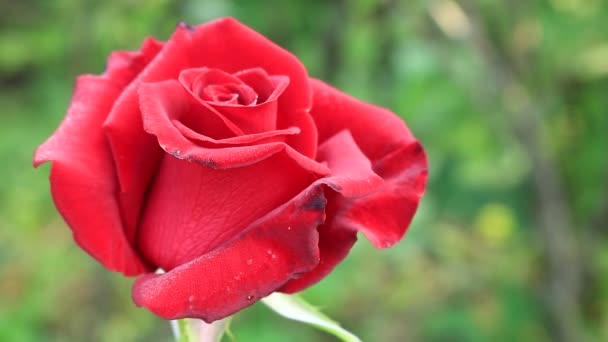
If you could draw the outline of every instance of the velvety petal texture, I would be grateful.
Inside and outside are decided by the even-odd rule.
[[[262,161],[245,167],[216,170],[197,163],[178,159],[168,155],[164,158],[149,195],[147,206],[141,222],[138,244],[146,259],[165,270],[170,270],[199,256],[211,252],[237,236],[253,222],[291,199],[319,177],[299,165],[285,153],[278,153]]]
[[[278,46],[263,36],[233,19],[225,18],[198,26],[193,30],[192,39],[197,43],[192,52],[192,59],[198,66],[221,69],[229,73],[237,73],[244,70],[260,68],[270,75],[282,75],[289,78],[289,85],[277,101],[282,114],[277,117],[277,129],[286,128],[295,125],[302,129],[301,135],[288,138],[287,143],[303,155],[311,158],[315,158],[317,146],[316,140],[317,132],[308,111],[312,103],[312,94],[306,69],[294,55]]]
[[[425,190],[428,173],[427,158],[421,145],[412,135],[404,123],[388,110],[359,101],[317,80],[311,80],[314,103],[311,112],[318,127],[322,147],[332,142],[342,129],[352,133],[353,142],[370,159],[372,171],[384,181],[373,191],[361,196],[354,196],[338,188],[333,187],[338,193],[329,196],[326,222],[319,228],[321,260],[318,267],[307,274],[286,284],[280,291],[291,293],[300,291],[326,276],[346,255],[356,240],[356,232],[360,231],[378,248],[390,247],[401,239],[407,230]],[[329,153],[339,151],[338,147],[327,147]],[[321,153],[320,158],[332,158],[330,153],[327,157]]]
[[[403,237],[424,193],[428,174],[427,158],[421,145],[412,135],[408,128],[396,115],[385,109],[359,101],[317,80],[311,80],[314,97],[314,105],[311,111],[320,133],[320,140],[331,139],[334,132],[346,129],[350,132],[363,153],[371,160],[373,169],[385,182],[378,191],[366,197],[346,199],[339,205],[342,209],[337,218],[340,223],[355,228],[364,233],[377,248],[390,247]]]
[[[128,84],[158,53],[163,45],[154,39],[147,39],[139,52],[122,51],[113,53],[108,59],[106,73],[101,76],[84,75],[77,79],[70,107],[63,122],[54,134],[36,150],[34,158],[35,166],[47,161],[52,161],[50,181],[53,198],[56,206],[72,230],[76,241],[80,246],[109,269],[129,275],[137,275],[149,269],[136,252],[132,240],[125,228],[125,223],[120,208],[120,200],[117,196],[118,188],[113,159],[102,129],[102,124],[116,100]]]
[[[329,172],[325,166],[297,152],[287,142],[289,134],[283,134],[288,130],[270,131],[275,137],[283,136],[285,142],[256,143],[239,146],[239,145],[218,149],[213,146],[207,147],[201,141],[210,143],[214,141],[223,142],[238,135],[238,127],[224,115],[196,97],[177,82],[173,80],[168,81],[144,84],[140,88],[140,107],[143,117],[143,127],[145,131],[157,137],[158,143],[163,150],[177,158],[196,162],[214,169],[222,169],[246,166],[259,162],[279,152],[285,152],[304,168],[319,174],[325,174]],[[179,130],[188,132],[185,136]],[[175,124],[176,120],[182,124]],[[195,138],[198,134],[201,138]]]
[[[193,317],[210,322],[227,317],[275,291],[291,293],[304,289],[327,276],[347,255],[361,231],[377,248],[390,247],[404,236],[424,192],[427,175],[426,153],[403,122],[390,111],[357,100],[317,80],[311,79],[296,57],[232,18],[224,18],[194,27],[181,24],[165,44],[148,38],[138,52],[112,52],[103,76],[79,76],[68,113],[59,128],[35,153],[35,165],[52,160],[50,181],[53,198],[79,245],[108,268],[129,275],[141,275],[133,285],[133,301],[166,319]]]
[[[323,221],[325,200],[319,188],[311,188],[254,222],[239,235],[215,250],[178,267],[165,274],[148,275],[138,279],[133,288],[133,298],[136,304],[146,307],[163,318],[172,319],[187,317],[195,317],[211,322],[228,316],[250,305],[273,292],[288,280],[315,267],[319,261],[317,226]]]

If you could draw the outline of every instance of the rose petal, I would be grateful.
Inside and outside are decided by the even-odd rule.
[[[319,148],[319,160],[326,162],[331,171],[331,176],[323,179],[319,181],[329,186],[336,191],[340,192],[344,197],[359,197],[367,195],[375,190],[383,184],[383,179],[378,176],[372,169],[372,165],[367,157],[361,151],[349,131],[342,131],[324,142]]]
[[[291,83],[279,101],[290,108],[299,109],[309,109],[311,105],[311,94],[306,69],[294,55],[275,44],[259,33],[231,18],[223,18],[195,27],[192,37],[196,47],[192,59],[196,66],[221,69],[229,73],[234,73],[248,69],[261,68],[271,75],[284,75],[289,77]]]
[[[198,102],[180,85],[175,81],[167,81],[141,85],[140,93],[141,110],[143,114],[144,129],[158,138],[158,144],[167,152],[178,158],[196,162],[212,168],[223,169],[239,167],[254,164],[284,150],[289,155],[302,167],[316,174],[325,175],[330,171],[322,165],[298,153],[284,143],[270,143],[247,146],[237,146],[219,149],[200,146],[185,137],[171,121],[177,119],[198,133],[206,135],[207,131],[216,133],[222,130],[222,121],[217,120],[217,113],[208,112],[208,108]],[[192,124],[199,122],[204,123],[199,128],[190,126],[184,119],[188,117],[199,118],[199,120],[191,120]],[[229,136],[221,136],[218,138],[225,138]],[[224,134],[228,134],[224,127]]]
[[[218,69],[199,68],[197,69],[189,69],[185,70],[180,73],[179,79],[186,89],[192,91],[193,95],[205,101],[216,102],[219,104],[226,104],[242,106],[243,105],[249,105],[256,101],[258,97],[254,90],[245,83],[239,78]],[[220,99],[220,97],[230,98],[230,101]]]
[[[402,238],[412,219],[424,192],[427,176],[427,161],[423,149],[411,134],[403,122],[388,110],[358,101],[319,81],[313,80],[314,103],[311,112],[319,128],[321,146],[319,154],[319,160],[328,160],[334,177],[340,179],[337,165],[347,166],[352,157],[342,158],[345,141],[335,143],[335,133],[347,128],[365,155],[371,158],[373,171],[384,180],[379,187],[363,196],[353,196],[339,187],[331,187],[339,193],[326,195],[328,199],[327,220],[319,229],[319,245],[321,261],[315,269],[287,283],[280,291],[290,293],[300,291],[322,279],[345,257],[356,240],[356,231],[360,231],[378,248],[390,247]],[[355,182],[361,177],[346,177]]]
[[[259,102],[256,105],[246,106],[227,104],[211,103],[212,106],[225,115],[247,134],[251,134],[274,130],[277,128],[277,123],[278,107],[277,100],[289,83],[289,78],[282,76],[274,76],[269,82],[273,83],[274,89],[270,96],[263,102]],[[284,113],[281,110],[281,115]]]
[[[234,75],[253,88],[259,96],[258,103],[262,103],[268,100],[276,100],[283,92],[289,82],[289,77],[285,76],[269,76],[263,68],[253,68],[251,69],[243,70],[236,73]]]
[[[318,230],[319,236],[319,246],[320,260],[317,266],[308,272],[304,273],[298,277],[291,280],[281,287],[278,291],[285,293],[295,293],[303,290],[321,280],[334,270],[334,269],[348,254],[354,244],[357,240],[357,231],[343,225],[334,223],[335,211],[339,209],[330,203],[332,195],[328,194],[329,195],[326,213],[327,218],[325,223],[319,226]]]
[[[179,131],[185,137],[198,143],[202,146],[209,147],[221,147],[240,146],[252,144],[258,144],[274,142],[284,142],[286,137],[286,136],[299,134],[301,130],[297,127],[291,127],[287,129],[281,130],[268,131],[262,133],[245,135],[217,140],[198,133],[194,131],[177,120],[173,120],[172,123]]]
[[[330,273],[341,260],[345,257],[356,240],[356,230],[363,232],[377,248],[386,248],[391,246],[402,238],[415,212],[423,192],[426,179],[426,170],[420,170],[421,165],[426,167],[426,158],[419,144],[414,143],[394,152],[384,159],[377,168],[386,181],[377,191],[358,199],[344,199],[337,195],[328,194],[327,221],[319,229],[319,236],[320,262],[316,268],[296,279],[290,281],[280,289],[281,292],[290,293],[298,292],[314,284]],[[350,208],[342,212],[340,208]],[[404,166],[403,162],[412,163]]]
[[[77,243],[91,255],[109,269],[122,272],[126,275],[136,275],[146,271],[147,267],[142,262],[129,242],[125,233],[116,196],[118,186],[111,154],[101,128],[102,123],[127,79],[123,77],[117,82],[104,76],[100,77],[84,75],[78,78],[70,108],[65,119],[57,130],[35,153],[34,165],[38,165],[46,161],[53,161],[50,178],[52,195],[56,206],[72,230]],[[108,75],[126,75],[113,67]]]
[[[277,129],[277,100],[289,84],[289,78],[285,76],[269,76],[260,68],[245,70],[232,76],[218,69],[199,68],[185,70],[180,73],[179,79],[181,84],[202,102],[206,102],[247,134],[258,133]],[[257,99],[258,95],[249,84],[242,80],[241,76],[244,80],[250,81],[269,94],[263,100]],[[235,90],[231,100],[217,101],[218,94],[224,92],[226,97],[230,94],[228,88]],[[241,100],[252,104],[241,103]],[[272,89],[267,89],[268,85]]]
[[[230,242],[213,251],[162,275],[147,275],[138,279],[133,288],[133,299],[137,305],[146,307],[158,315],[167,319],[194,317],[210,322],[226,317],[252,304],[276,290],[288,280],[315,267],[319,260],[316,226],[323,220],[325,203],[322,192],[317,186],[303,192],[298,196],[251,225],[246,231]]]
[[[135,78],[145,67],[150,61],[163,47],[163,43],[153,38],[146,38],[143,43],[140,51],[116,51],[111,53],[107,61],[107,67],[104,74],[107,78],[112,80],[125,86]]]
[[[317,176],[302,168],[287,153],[278,153],[262,161],[249,166],[224,170],[216,170],[167,155],[163,160],[148,197],[141,223],[138,243],[139,249],[149,261],[166,270],[170,270],[197,257],[213,250],[238,235],[254,221],[291,199],[315,180]]]
[[[363,198],[344,198],[338,206],[349,209],[340,212],[334,220],[336,225],[340,224],[362,231],[376,247],[382,248],[389,247],[402,238],[417,208],[420,199],[424,192],[428,171],[427,160],[424,151],[401,120],[388,110],[364,103],[346,95],[320,81],[311,81],[314,97],[314,105],[311,112],[319,128],[320,140],[324,141],[341,129],[348,129],[361,149],[372,162],[373,170],[384,179],[384,183],[378,191]]]
[[[343,93],[319,80],[311,79],[310,83],[313,91],[314,102],[311,114],[318,129],[319,135],[319,145],[342,130],[349,130],[360,148],[372,162],[383,157],[401,144],[416,141],[403,121],[393,113],[386,109],[363,102]]]
[[[278,115],[277,122],[277,128],[283,128],[293,126],[297,126],[301,128],[301,132],[298,136],[290,137],[286,140],[287,144],[302,154],[312,159],[316,158],[318,142],[318,135],[315,123],[312,117],[308,111],[299,111],[288,116],[285,113],[281,111],[281,115]]]
[[[348,131],[342,131],[324,142],[319,148],[319,158],[327,163],[332,176],[318,180],[315,184],[324,184],[334,191],[325,190],[328,201],[326,222],[319,227],[319,239],[320,261],[317,267],[301,276],[286,283],[279,291],[289,293],[298,292],[322,279],[333,270],[338,263],[346,256],[357,239],[357,230],[334,219],[340,216],[342,211],[350,210],[343,198],[362,198],[372,195],[382,187],[384,182],[371,168],[371,163],[356,144]]]
[[[231,18],[224,18],[196,27],[192,37],[196,47],[192,60],[200,67],[218,68],[227,72],[233,73],[252,68],[261,68],[271,75],[284,75],[289,77],[290,83],[278,100],[278,107],[281,113],[277,119],[277,128],[282,129],[293,126],[299,126],[302,130],[302,134],[289,138],[287,143],[302,154],[311,158],[315,158],[316,148],[316,129],[314,125],[309,125],[309,117],[308,110],[311,105],[311,91],[306,70],[296,57],[258,33]]]
[[[162,42],[147,38],[139,51],[120,51],[112,53],[108,58],[106,71],[102,77],[82,76],[77,80],[73,100],[65,120],[52,137],[39,147],[35,155],[35,165],[51,160],[54,162],[51,170],[51,190],[57,207],[74,233],[75,240],[88,252],[108,268],[129,275],[135,275],[145,271],[146,267],[129,244],[134,240],[134,232],[123,225],[127,219],[119,208],[123,203],[122,198],[115,199],[117,185],[113,162],[101,129],[101,124],[121,90],[133,80],[158,53],[163,46]],[[91,217],[96,217],[95,224],[90,223]]]
[[[378,248],[389,248],[403,237],[415,213],[421,198],[424,193],[428,174],[427,159],[422,147],[417,141],[404,144],[374,164],[374,170],[384,179],[384,183],[378,191],[365,197],[360,198],[346,199],[340,205],[350,208],[348,210],[340,213],[335,219],[337,224],[342,224],[360,231]]]
[[[258,96],[252,88],[247,85],[241,84],[228,84],[224,85],[209,85],[202,91],[205,98],[210,104],[218,106],[234,107],[239,106],[255,106],[257,103]]]
[[[141,84],[139,91],[140,110],[142,114],[143,122],[142,126],[148,133],[166,135],[168,139],[177,133],[172,127],[172,121],[179,121],[196,132],[217,139],[224,139],[235,136],[235,130],[242,135],[242,131],[224,116],[195,98],[184,87],[174,80]]]
[[[145,192],[150,181],[156,170],[162,151],[158,146],[156,139],[143,131],[137,91],[141,83],[177,77],[179,71],[187,67],[189,62],[188,52],[191,47],[190,34],[188,29],[181,24],[177,29],[158,54],[129,85],[116,100],[112,109],[103,124],[103,129],[108,139],[115,164],[120,188],[120,203],[129,236],[134,236],[136,232],[138,219]]]
[[[237,106],[228,104],[210,103],[211,105],[237,125],[246,134],[254,134],[277,129],[277,103],[275,100],[254,106]]]
[[[245,84],[242,80],[222,70],[203,67],[204,68],[187,69],[180,72],[179,79],[186,89],[192,90],[196,94],[200,94],[208,85],[217,84],[227,84],[231,83],[238,84]]]

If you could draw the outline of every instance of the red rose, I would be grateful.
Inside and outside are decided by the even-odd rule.
[[[427,163],[424,151],[403,122],[390,111],[358,101],[317,80],[311,79],[296,57],[233,19],[222,19],[191,28],[181,24],[166,43],[147,38],[139,52],[115,52],[110,55],[106,72],[102,76],[84,75],[78,78],[68,114],[56,132],[35,153],[35,165],[52,160],[50,180],[54,202],[73,232],[78,244],[107,268],[131,276],[140,275],[133,287],[134,302],[167,319],[195,317],[211,322],[231,314],[276,291],[294,293],[321,280],[346,256],[360,231],[378,248],[390,247],[403,237],[426,186]],[[164,274],[152,273],[162,267]]]

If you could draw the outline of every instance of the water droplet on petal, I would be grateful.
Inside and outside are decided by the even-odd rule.
[[[247,259],[246,263],[248,264],[246,265],[252,265],[253,263],[253,259]]]
[[[250,301],[251,300],[255,297],[253,295],[249,295],[245,298]]]

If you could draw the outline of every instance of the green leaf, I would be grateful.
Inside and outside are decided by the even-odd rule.
[[[335,336],[346,342],[361,342],[361,340],[357,337],[343,328],[337,323],[322,313],[317,309],[299,297],[294,295],[287,295],[279,293],[274,293],[269,296],[261,300],[266,305],[271,309],[280,315],[289,319],[306,323]]]

